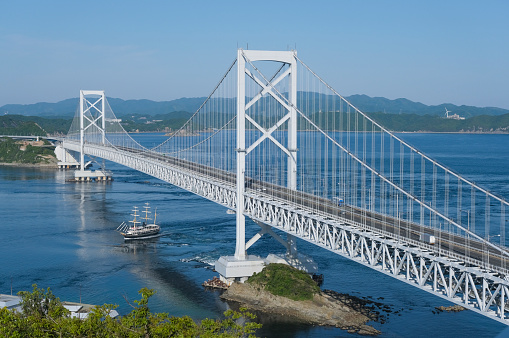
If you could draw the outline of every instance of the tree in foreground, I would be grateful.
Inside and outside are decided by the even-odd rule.
[[[109,304],[97,306],[91,311],[86,319],[71,318],[70,313],[52,293],[50,289],[40,289],[34,283],[32,292],[23,291],[18,293],[21,297],[21,311],[11,311],[4,308],[0,310],[0,336],[7,337],[148,337],[255,337],[255,333],[262,325],[251,321],[257,317],[242,308],[238,311],[227,310],[224,314],[226,318],[222,320],[206,319],[197,324],[189,316],[179,317],[173,317],[166,313],[152,313],[148,306],[148,301],[155,293],[153,289],[142,288],[139,292],[141,299],[136,301],[132,311],[128,315],[117,318],[111,318],[108,314],[118,306]]]

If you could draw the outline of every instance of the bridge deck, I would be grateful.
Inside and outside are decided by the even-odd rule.
[[[388,236],[422,247],[426,250],[432,249],[442,256],[448,252],[455,253],[454,259],[463,258],[465,266],[476,266],[489,264],[492,268],[505,273],[507,272],[507,259],[494,249],[475,239],[470,239],[438,229],[432,229],[413,222],[384,215],[364,209],[347,205],[339,206],[330,200],[297,190],[291,190],[287,188],[247,177],[245,189],[247,195],[278,199],[280,203],[285,204],[292,208],[305,210],[309,212],[319,213],[323,217],[349,223],[362,224],[365,229],[377,232],[384,236]],[[159,161],[165,164],[187,170],[208,180],[214,180],[230,186],[235,192],[236,174],[215,168],[156,153],[143,152],[126,148],[122,149],[136,155]],[[431,247],[420,240],[422,232],[434,235],[437,242]]]

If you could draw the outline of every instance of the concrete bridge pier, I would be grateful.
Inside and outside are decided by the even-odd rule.
[[[215,263],[215,269],[220,275],[220,280],[227,284],[228,286],[235,282],[244,282],[252,275],[261,271],[265,266],[265,260],[258,256],[252,255],[246,255],[244,259],[238,259],[234,256],[221,256]]]
[[[271,226],[255,221],[261,228],[259,232],[245,244],[245,251],[265,234],[269,234],[287,249],[286,255],[269,254],[265,259],[255,255],[244,255],[244,257],[228,256],[221,256],[215,263],[215,269],[220,275],[220,280],[229,285],[235,282],[244,282],[255,273],[259,272],[267,265],[271,263],[277,263],[286,264],[313,275],[318,272],[318,266],[311,257],[297,252],[295,236],[288,234],[286,240],[274,232]]]
[[[61,144],[57,144],[54,151],[56,157],[58,161],[58,165],[57,163],[59,169],[76,169],[80,167],[80,164],[73,155],[71,155]]]
[[[104,170],[94,170],[96,171],[88,170],[76,170],[74,173],[76,183],[77,182],[98,181],[111,181],[112,179],[112,174],[110,171]]]

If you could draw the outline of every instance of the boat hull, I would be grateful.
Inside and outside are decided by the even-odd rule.
[[[141,228],[133,229],[131,229],[125,232],[121,232],[125,240],[139,239],[150,238],[159,236],[160,228],[159,226],[155,225],[149,225],[151,226]]]
[[[124,236],[124,239],[125,241],[130,240],[134,240],[147,239],[152,238],[159,237],[163,234],[157,233],[156,234],[150,235],[138,236],[134,237],[130,237]]]

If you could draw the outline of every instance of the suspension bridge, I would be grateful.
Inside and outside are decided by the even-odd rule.
[[[111,109],[103,91],[81,91],[79,108],[71,127],[61,146],[66,152],[79,153],[80,170],[75,171],[78,179],[92,175],[86,169],[85,156],[113,161],[173,184],[231,209],[236,215],[236,246],[234,255],[221,257],[215,265],[224,281],[242,280],[262,268],[265,260],[248,254],[249,248],[264,234],[273,235],[287,250],[286,260],[309,271],[315,268],[311,259],[299,254],[296,239],[301,239],[503,323],[508,324],[509,272],[507,265],[509,255],[505,235],[507,202],[429,157],[386,129],[350,103],[316,74],[292,51],[260,51],[239,49],[237,56],[206,100],[185,124],[162,143],[152,148],[144,147],[131,138]],[[245,216],[250,218],[261,228],[255,236],[246,241]]]

